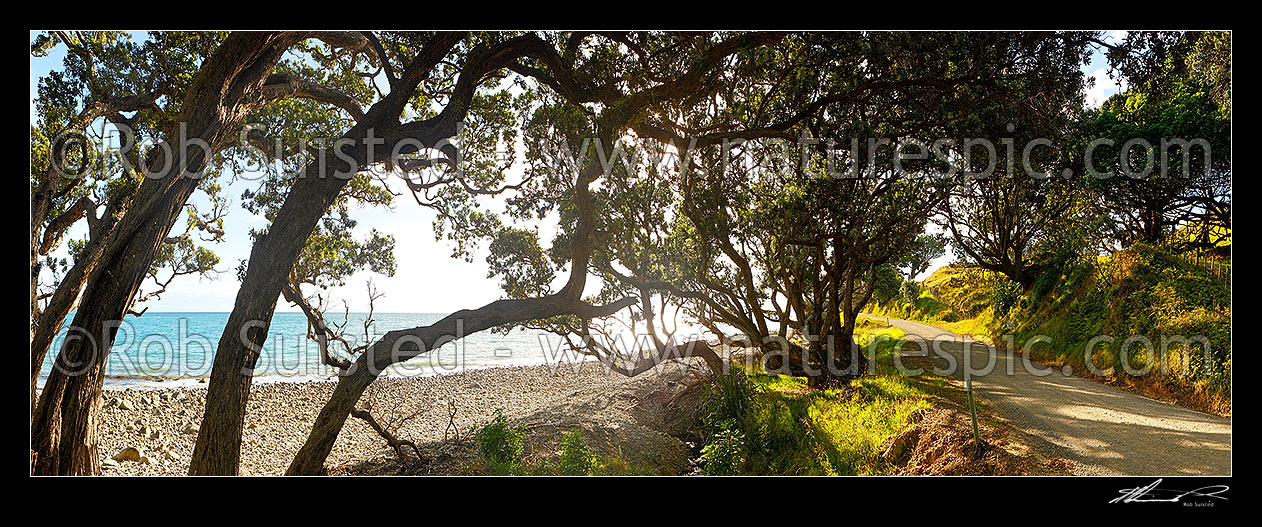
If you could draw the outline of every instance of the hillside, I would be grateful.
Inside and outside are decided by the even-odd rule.
[[[1024,293],[995,273],[961,265],[943,267],[921,283],[921,295],[912,302],[900,298],[868,309],[873,314],[932,323],[958,333],[975,335],[997,343],[1016,342],[1018,350],[1031,339],[1042,334],[1052,340],[1033,344],[1030,354],[1036,361],[1058,367],[1071,366],[1076,374],[1187,407],[1230,416],[1231,336],[1231,285],[1216,271],[1222,264],[1199,264],[1149,246],[1139,246],[1093,261],[1082,261],[1046,272]],[[1091,368],[1085,362],[1087,346],[1094,342]]]

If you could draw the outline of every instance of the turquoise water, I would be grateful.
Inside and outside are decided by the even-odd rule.
[[[151,313],[138,317],[128,315],[121,325],[106,363],[108,385],[144,385],[162,379],[162,383],[194,383],[210,374],[215,350],[229,316],[227,312]],[[499,366],[530,365],[579,361],[575,353],[566,351],[560,337],[542,332],[514,330],[506,335],[489,331],[479,332],[388,369],[386,376],[428,376]],[[254,373],[260,381],[295,381],[330,378],[336,376],[336,370],[320,363],[317,343],[306,338],[307,321],[302,313],[276,313]],[[377,313],[370,331],[370,342],[389,331],[427,325],[440,319],[446,314],[426,313]],[[356,346],[364,340],[363,322],[365,314],[350,313],[346,338]],[[68,332],[64,326],[46,357],[39,383],[43,383]],[[342,314],[328,316],[328,323],[342,323]],[[331,342],[330,347],[336,353],[342,351],[340,344]],[[69,325],[73,312],[65,321]]]

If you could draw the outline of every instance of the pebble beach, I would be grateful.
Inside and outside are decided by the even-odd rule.
[[[507,419],[530,426],[562,423],[592,430],[617,442],[626,438],[655,444],[646,447],[647,462],[668,461],[672,468],[687,460],[678,439],[644,427],[646,400],[674,402],[672,386],[677,393],[687,377],[696,377],[695,367],[663,365],[662,370],[631,379],[606,371],[594,362],[581,365],[497,367],[439,376],[381,379],[371,385],[358,406],[369,409],[381,423],[397,427],[395,435],[421,445],[442,443],[490,421],[498,407]],[[186,475],[205,403],[206,384],[184,384],[170,388],[144,389],[105,389],[98,431],[102,475]],[[244,425],[240,475],[281,475],[301,446],[316,415],[336,386],[334,381],[257,383],[252,389]],[[331,474],[355,474],[368,461],[394,456],[394,452],[364,421],[350,417],[325,464]],[[654,453],[658,445],[666,450]]]

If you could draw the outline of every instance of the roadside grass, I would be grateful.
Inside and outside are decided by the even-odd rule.
[[[899,373],[894,363],[895,345],[903,332],[874,319],[856,321],[856,338],[872,361],[875,372],[860,377],[846,387],[823,390],[809,389],[805,378],[736,369],[709,389],[702,405],[703,447],[702,451],[703,473],[717,475],[888,475],[896,469],[881,458],[885,443],[914,424],[912,415],[932,408],[934,396],[958,396],[959,389],[930,374],[910,378]]]
[[[1231,392],[1231,290],[1208,270],[1157,248],[1141,245],[1108,256],[1086,259],[1044,272],[1028,290],[1013,298],[1003,316],[995,292],[1005,281],[994,273],[966,266],[944,266],[923,282],[923,294],[912,304],[898,298],[884,305],[870,305],[865,311],[874,315],[920,321],[995,343],[1005,343],[1007,334],[1019,350],[1034,337],[1047,336],[1051,343],[1034,343],[1029,353],[1034,360],[1053,367],[1071,366],[1077,375],[1206,412],[1230,416]],[[1092,363],[1087,365],[1088,349]]]
[[[870,314],[884,317],[925,322],[962,335],[970,335],[989,340],[993,328],[999,326],[990,293],[990,285],[1000,278],[997,274],[980,268],[960,266],[947,266],[940,268],[922,282],[920,295],[913,303],[897,298],[885,304],[871,304],[864,309]]]
[[[1224,415],[1230,415],[1231,385],[1231,290],[1203,268],[1155,248],[1140,246],[1072,269],[1058,277],[1045,276],[1046,286],[1036,283],[1029,302],[1017,316],[1013,332],[1017,343],[1044,334],[1056,345],[1035,347],[1031,353],[1035,359],[1058,366],[1069,365],[1082,375],[1196,409]],[[1095,336],[1107,336],[1111,339],[1093,342]]]

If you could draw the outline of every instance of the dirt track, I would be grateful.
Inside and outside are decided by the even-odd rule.
[[[974,373],[972,380],[978,398],[1046,455],[1065,458],[1076,462],[1075,473],[1085,475],[1175,476],[1180,475],[1231,475],[1231,420],[1161,402],[1035,364],[1028,368],[1019,354],[1010,360],[1003,352],[993,359],[993,369],[988,369],[988,353],[985,344],[978,343],[968,356]],[[866,315],[871,318],[885,320],[908,334],[931,339],[944,335],[954,340],[940,348],[952,354],[959,365],[964,364],[963,336],[923,323]],[[960,367],[954,377],[961,377]],[[1048,374],[1039,377],[1031,372]]]

